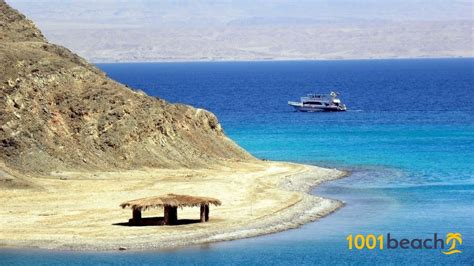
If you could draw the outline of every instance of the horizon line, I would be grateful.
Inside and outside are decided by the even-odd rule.
[[[99,61],[87,60],[93,64],[128,64],[159,63],[235,63],[246,63],[278,62],[297,62],[308,61],[306,62],[315,61],[371,61],[394,60],[418,60],[449,59],[474,59],[474,55],[472,56],[460,56],[418,57],[391,57],[369,58],[361,58],[326,59],[307,59],[303,58],[299,59],[298,58],[290,59],[228,59],[216,60],[202,59],[190,60],[186,59],[180,60],[162,60],[140,61]]]

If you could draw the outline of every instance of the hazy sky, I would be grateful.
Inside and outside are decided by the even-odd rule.
[[[132,24],[165,24],[184,25],[223,24],[249,20],[255,23],[284,23],[288,22],[309,23],[320,20],[340,20],[353,19],[376,20],[444,20],[473,19],[473,6],[472,1],[458,0],[327,0],[307,0],[289,1],[275,0],[271,1],[253,0],[206,0],[202,1],[188,0],[168,1],[146,0],[82,0],[78,1],[62,0],[6,0],[12,5],[41,23],[56,22],[56,21],[97,24],[107,23]]]

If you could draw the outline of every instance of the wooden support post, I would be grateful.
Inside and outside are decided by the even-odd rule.
[[[177,223],[178,218],[177,215],[177,207],[167,206],[165,206],[164,209],[164,224],[167,225],[176,225]]]
[[[170,224],[169,219],[169,208],[171,207],[167,206],[164,206],[164,225],[168,225]]]
[[[141,210],[139,210],[133,209],[132,214],[132,219],[128,222],[132,222],[134,224],[139,224],[141,220],[142,216],[141,214]]]
[[[205,218],[205,206],[206,205],[202,204],[200,206],[200,222],[204,222],[206,221]]]
[[[204,216],[205,214],[205,221],[206,223],[209,219],[209,205],[205,205]]]
[[[177,208],[178,207],[171,207],[170,214],[170,221],[172,225],[176,225],[178,223]]]

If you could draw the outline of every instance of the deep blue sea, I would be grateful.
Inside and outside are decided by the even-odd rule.
[[[351,177],[328,183],[315,189],[314,193],[345,201],[346,206],[328,217],[300,228],[266,236],[168,251],[86,253],[80,252],[56,252],[37,250],[0,250],[0,264],[63,264],[67,263],[88,264],[231,264],[384,264],[388,263],[461,264],[473,265],[474,258],[474,59],[425,59],[417,60],[296,61],[284,62],[242,62],[98,64],[111,77],[134,88],[173,102],[181,102],[210,110],[217,115],[228,136],[259,158],[312,164],[351,170]],[[435,232],[442,238],[449,232],[460,232],[464,243],[457,246],[463,253],[444,256],[439,250],[398,249],[394,250],[349,250],[346,238],[348,234],[390,234],[397,238],[432,238]],[[286,102],[312,92],[326,92],[337,90],[349,110],[341,113],[297,113],[288,106]]]

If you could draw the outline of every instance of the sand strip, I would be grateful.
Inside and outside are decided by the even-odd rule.
[[[112,172],[68,172],[54,173],[50,177],[34,178],[34,182],[38,189],[0,189],[0,197],[3,203],[0,213],[1,218],[0,225],[0,247],[33,247],[64,250],[116,250],[123,247],[128,250],[165,249],[221,241],[252,237],[287,230],[318,219],[338,209],[343,205],[340,201],[322,198],[307,194],[312,187],[323,182],[343,177],[346,173],[338,170],[298,164],[258,161],[260,162],[230,162],[225,165],[210,169],[191,170],[185,169],[146,169],[134,171]],[[224,204],[219,207],[211,207],[209,223],[195,223],[177,226],[151,226],[133,227],[117,225],[127,221],[131,215],[131,211],[117,207],[123,201],[167,193],[188,194],[219,198]],[[183,219],[199,219],[199,208],[185,208],[178,210],[178,218]],[[154,209],[143,213],[144,217],[151,216],[162,216],[162,210]]]

